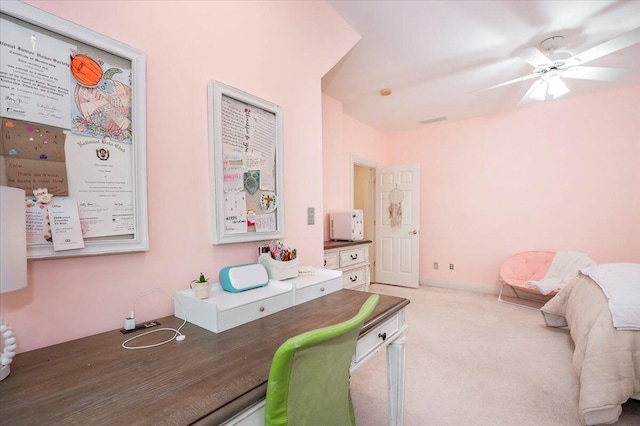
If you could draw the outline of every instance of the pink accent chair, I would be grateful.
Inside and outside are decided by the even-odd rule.
[[[516,254],[506,259],[501,265],[498,278],[502,283],[498,300],[502,302],[510,303],[537,309],[541,307],[545,297],[535,288],[530,288],[526,286],[526,282],[533,280],[537,281],[542,279],[547,272],[555,255],[555,252],[543,251],[529,251]],[[504,296],[503,293],[505,286],[510,288],[516,296]],[[528,293],[530,295],[537,295],[537,297],[526,297],[518,292]],[[548,298],[554,296],[558,291],[554,291],[546,296]]]

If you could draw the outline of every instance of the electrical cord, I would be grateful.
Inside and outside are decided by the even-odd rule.
[[[164,294],[175,302],[177,301],[180,308],[183,312],[184,316],[183,322],[177,329],[166,327],[151,330],[146,332],[132,337],[126,340],[122,344],[122,348],[131,350],[152,348],[166,344],[174,340],[179,341],[183,341],[187,337],[180,332],[186,323],[186,313],[182,305],[179,300],[175,299],[165,291],[159,288],[153,288],[148,290],[147,290],[140,293],[133,299],[130,319],[135,319],[135,302],[141,297],[154,292],[160,292]],[[136,339],[159,331],[171,331],[175,334],[170,338],[164,341],[155,344],[139,346],[127,346],[128,343]]]

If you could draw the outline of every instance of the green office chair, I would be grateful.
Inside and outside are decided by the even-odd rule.
[[[335,426],[356,425],[350,391],[350,378],[349,369],[356,346],[357,339],[364,322],[373,312],[379,301],[379,295],[372,295],[365,302],[356,316],[341,323],[303,333],[289,339],[281,345],[274,355],[267,385],[265,415],[265,426]]]

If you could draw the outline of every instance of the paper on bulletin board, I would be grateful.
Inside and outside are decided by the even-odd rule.
[[[247,231],[246,192],[229,193],[224,193],[225,232],[229,234],[244,233],[248,232]]]
[[[57,195],[68,195],[68,191],[64,150],[65,136],[62,129],[50,126],[13,119],[2,118],[0,136],[0,153],[4,156],[7,185],[25,190],[30,195],[35,188],[47,188],[50,194]]]
[[[76,46],[38,32],[5,19],[0,19],[0,80],[0,107],[3,116],[69,129],[71,104],[70,87],[70,53]]]
[[[132,183],[132,145],[110,141],[108,137],[104,140],[68,133],[65,148],[69,186],[69,193],[77,199],[80,218],[84,231],[85,238],[134,234],[134,223]]]
[[[56,197],[47,205],[49,213],[53,242],[54,251],[60,251],[84,248],[85,247],[83,238],[78,209],[76,201],[73,197]]]
[[[273,161],[266,161],[262,169],[261,170],[261,174],[260,189],[266,191],[275,191],[275,177],[274,173],[275,169],[275,165]]]
[[[41,203],[34,199],[29,199],[25,201],[26,213],[26,219],[27,245],[34,245],[51,244],[53,240],[52,239],[51,229],[47,204]]]
[[[254,219],[255,219],[255,226],[256,232],[270,232],[276,230],[276,220],[275,213],[270,213],[268,214],[264,214],[256,215]]]
[[[238,192],[243,190],[244,184],[243,180],[244,170],[242,166],[233,164],[228,160],[223,160],[223,188],[224,192]]]
[[[275,160],[276,132],[276,115],[255,106],[247,104],[223,95],[221,104],[222,114],[222,138],[223,152],[228,159],[229,152],[261,154],[259,158]]]

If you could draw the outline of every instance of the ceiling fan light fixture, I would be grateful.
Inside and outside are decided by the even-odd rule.
[[[549,94],[553,96],[555,99],[564,95],[570,92],[570,89],[566,85],[561,79],[559,75],[555,75],[550,78],[548,84],[548,90]]]

